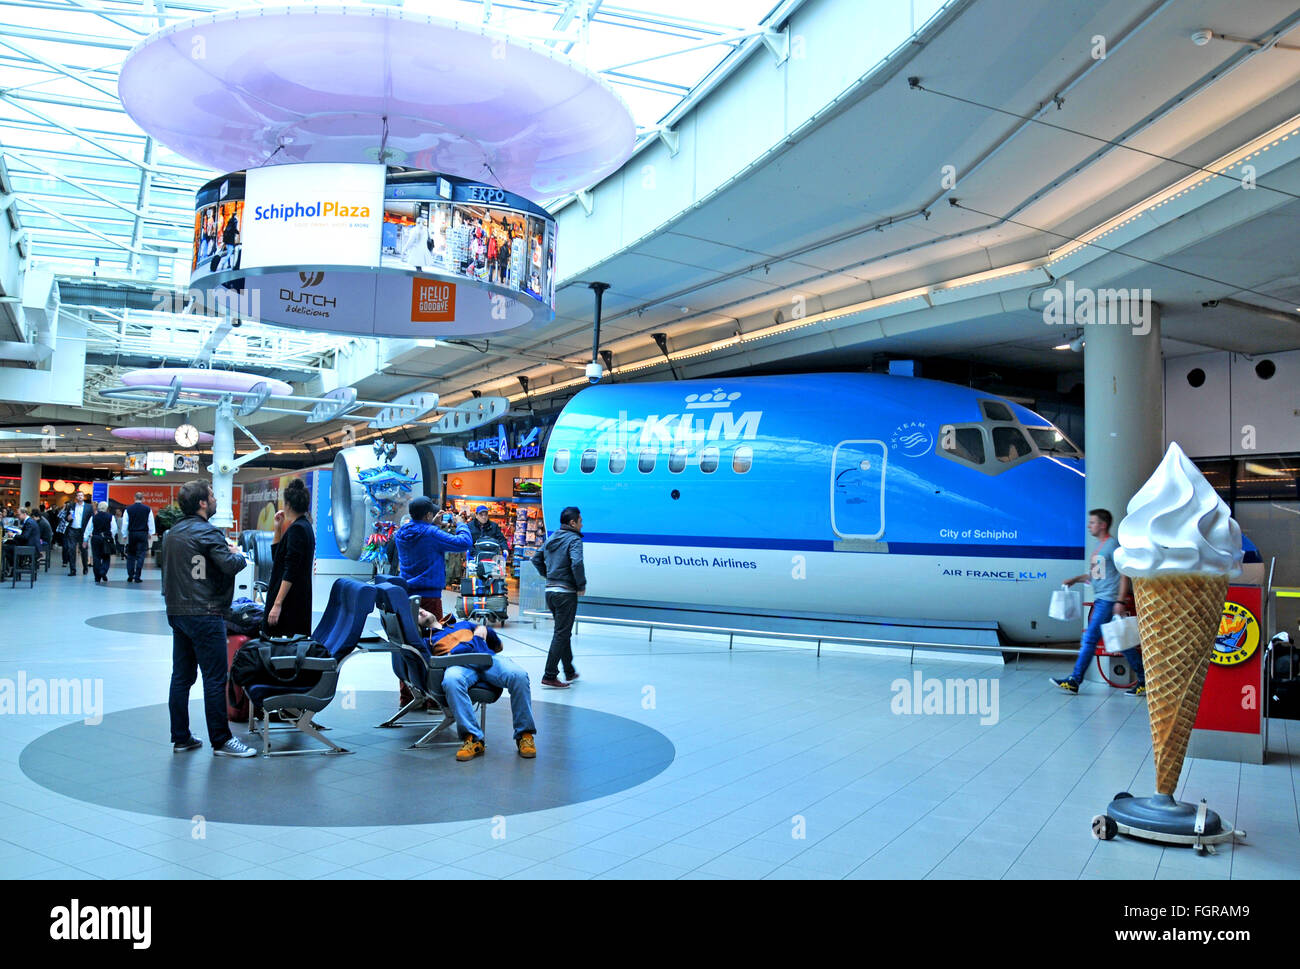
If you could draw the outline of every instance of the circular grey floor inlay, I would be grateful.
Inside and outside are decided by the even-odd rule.
[[[465,820],[537,811],[598,798],[639,785],[666,769],[676,756],[672,742],[655,729],[624,717],[575,706],[534,700],[538,754],[528,761],[516,755],[508,693],[488,708],[486,755],[464,764],[455,761],[456,744],[420,750],[405,749],[429,728],[375,728],[396,710],[397,689],[390,692],[356,692],[355,708],[343,709],[343,695],[315,719],[331,728],[325,736],[355,753],[240,759],[214,757],[208,744],[201,701],[190,704],[191,730],[205,742],[202,749],[181,755],[171,753],[167,706],[162,704],[107,714],[97,726],[77,722],[54,729],[28,745],[20,755],[20,769],[37,784],[75,799],[150,815],[246,824],[324,826],[398,825]],[[273,750],[316,748],[316,742],[295,731],[272,733]],[[239,739],[254,742],[241,723],[230,724]]]
[[[136,611],[113,613],[86,619],[86,624],[96,628],[127,633],[171,636],[172,632],[165,610],[152,610],[143,609]],[[147,604],[161,603],[161,597],[151,596]],[[137,588],[145,589],[147,585],[142,585]]]

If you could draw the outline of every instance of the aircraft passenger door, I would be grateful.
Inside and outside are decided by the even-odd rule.
[[[883,441],[875,440],[841,441],[834,449],[831,482],[831,522],[834,533],[841,538],[877,540],[883,536],[885,529],[884,506],[884,488],[887,448]]]

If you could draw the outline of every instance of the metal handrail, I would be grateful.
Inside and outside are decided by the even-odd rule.
[[[695,631],[729,635],[733,644],[735,635],[762,637],[778,637],[810,641],[823,642],[866,643],[917,648],[935,648],[1018,654],[1072,655],[1077,650],[1040,647],[1022,647],[988,646],[975,644],[893,640],[869,637],[853,637],[757,630],[722,626],[663,622],[655,620],[636,620],[577,615],[574,622],[582,621],[639,627]],[[521,616],[535,618],[549,618],[550,612],[524,610]]]

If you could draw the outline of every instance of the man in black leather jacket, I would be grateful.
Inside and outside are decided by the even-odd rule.
[[[198,672],[202,671],[206,721],[214,756],[253,757],[257,752],[233,737],[229,727],[225,695],[228,670],[224,613],[231,603],[235,576],[245,567],[245,558],[208,519],[216,512],[216,499],[208,480],[196,480],[183,485],[177,501],[185,517],[168,530],[162,553],[163,582],[169,623],[173,631],[173,666],[169,703],[173,752],[190,751],[202,745],[189,731],[188,696]]]

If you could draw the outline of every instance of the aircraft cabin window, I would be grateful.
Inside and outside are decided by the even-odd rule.
[[[654,471],[657,458],[657,454],[656,450],[647,448],[641,451],[638,463],[638,470],[643,473],[650,473]]]
[[[981,400],[981,405],[986,419],[992,421],[999,421],[1014,422],[1016,419],[1009,407],[999,401]]]
[[[570,453],[568,449],[560,449],[555,454],[552,465],[553,472],[557,474],[563,474],[567,472],[570,461]]]
[[[1014,427],[999,427],[992,428],[992,434],[994,453],[997,460],[1003,463],[1013,463],[1024,457],[1032,456],[1033,450],[1032,446],[1022,431]]]
[[[614,448],[611,452],[609,458],[608,465],[610,473],[614,474],[618,474],[622,473],[626,465],[626,450],[622,448]]]
[[[983,436],[979,429],[974,427],[963,427],[954,429],[951,439],[941,438],[941,447],[953,456],[974,464],[983,464],[985,455]]]
[[[580,461],[580,471],[585,474],[593,473],[596,467],[598,455],[596,449],[589,448],[583,451]]]
[[[702,451],[700,457],[700,469],[702,473],[709,474],[714,473],[719,466],[720,452],[716,446],[707,446]]]
[[[684,471],[687,461],[688,453],[685,448],[675,448],[671,454],[668,466],[670,473],[680,473]]]
[[[751,447],[747,445],[742,445],[737,447],[733,455],[732,466],[735,473],[742,474],[747,473],[752,466],[753,456],[753,452]]]

